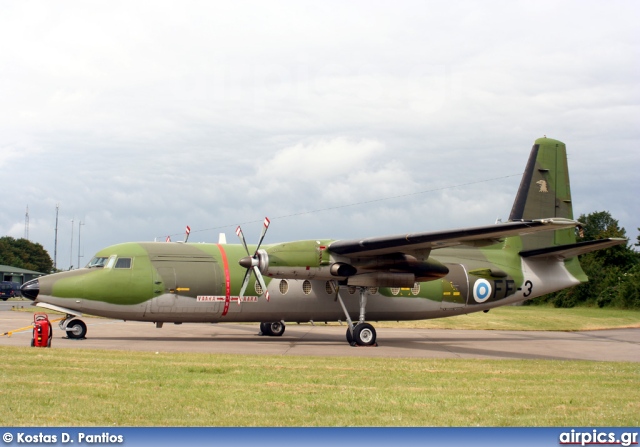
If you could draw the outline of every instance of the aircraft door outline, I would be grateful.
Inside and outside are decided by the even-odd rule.
[[[164,286],[164,290],[162,290],[160,295],[151,300],[151,304],[150,309],[151,313],[159,313],[170,312],[174,307],[177,300],[176,288],[177,286],[177,279],[175,269],[172,267],[157,267],[154,276],[154,284],[155,290],[159,290],[158,288],[162,283]]]
[[[446,264],[449,271],[446,277],[442,279],[443,283],[443,288],[441,306],[441,310],[450,310],[461,309],[466,307],[469,297],[469,278],[465,267],[461,264]]]

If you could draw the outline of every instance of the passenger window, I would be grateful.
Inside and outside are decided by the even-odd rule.
[[[116,261],[115,268],[118,269],[130,269],[131,267],[132,262],[132,258],[118,258],[117,263]]]

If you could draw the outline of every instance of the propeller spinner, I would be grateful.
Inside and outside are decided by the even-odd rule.
[[[237,227],[236,232],[237,235],[240,239],[246,251],[248,256],[243,258],[239,262],[239,264],[247,269],[243,281],[239,295],[238,304],[240,303],[248,284],[252,270],[264,292],[265,298],[269,301],[270,296],[259,268],[267,262],[267,257],[266,252],[259,250],[270,223],[269,219],[266,216],[263,223],[263,227],[256,250],[252,257],[250,253],[244,236],[240,226]]]

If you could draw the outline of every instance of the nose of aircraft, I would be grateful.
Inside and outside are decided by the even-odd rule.
[[[38,279],[34,279],[23,284],[20,289],[23,296],[31,300],[35,300],[39,293],[40,289],[40,285]]]

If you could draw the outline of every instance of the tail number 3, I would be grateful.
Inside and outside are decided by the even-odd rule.
[[[525,290],[523,294],[524,297],[528,297],[532,294],[533,284],[530,280],[527,280],[524,284],[524,290]]]

